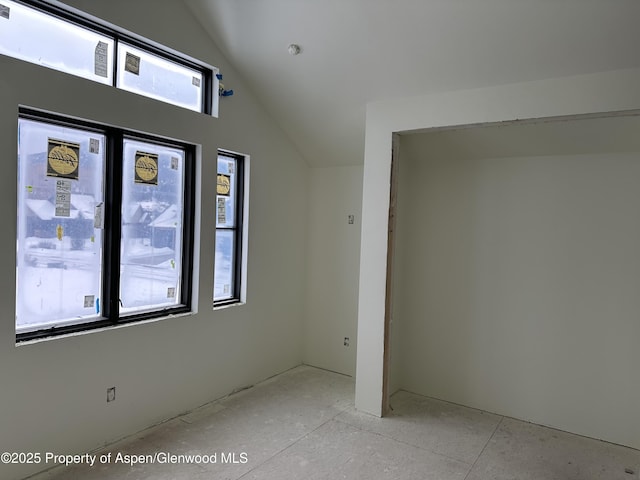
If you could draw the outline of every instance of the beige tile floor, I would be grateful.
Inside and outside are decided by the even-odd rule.
[[[392,397],[393,414],[381,420],[353,409],[354,383],[352,378],[310,367],[301,366],[237,394],[215,402],[95,453],[112,456],[109,464],[53,470],[32,478],[37,480],[186,479],[258,479],[267,480],[328,479],[557,480],[639,480],[640,451],[598,441],[400,391]],[[125,455],[146,455],[153,463],[133,465],[114,463],[119,454],[122,461]],[[187,455],[206,456],[217,463],[166,463],[167,454],[174,455],[173,461],[188,461]]]

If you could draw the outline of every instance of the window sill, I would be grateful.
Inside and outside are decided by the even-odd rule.
[[[246,305],[246,302],[241,301],[237,300],[229,300],[231,301],[226,301],[218,303],[214,303],[212,309],[215,310],[220,310],[229,308],[233,307]]]
[[[116,324],[98,328],[89,329],[73,332],[20,341],[16,342],[15,346],[20,347],[48,342],[53,341],[70,338],[88,335],[96,333],[131,327],[159,322],[171,319],[195,315],[196,312],[191,311],[189,312],[182,312],[148,319]]]

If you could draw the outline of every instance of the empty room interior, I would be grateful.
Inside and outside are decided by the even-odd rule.
[[[501,480],[512,479],[640,479],[640,254],[640,110],[639,3],[628,0],[605,2],[320,0],[0,0],[0,148],[6,163],[0,191],[10,212],[0,252],[11,273],[0,278],[0,433],[0,479],[254,479],[341,478]]]

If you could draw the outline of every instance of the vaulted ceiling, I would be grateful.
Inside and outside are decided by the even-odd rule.
[[[636,0],[183,0],[227,58],[244,78],[250,88],[311,166],[354,165],[363,163],[366,103],[378,100],[612,70],[640,67],[640,2]],[[296,56],[289,55],[287,48],[292,43],[300,45],[302,52]]]

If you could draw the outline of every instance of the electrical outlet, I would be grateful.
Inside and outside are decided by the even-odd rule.
[[[353,215],[348,215],[348,224],[354,224],[355,220],[355,216]]]
[[[107,389],[107,401],[108,403],[114,401],[115,401],[115,387],[111,387]]]
[[[347,347],[349,347],[350,343],[350,338],[348,337],[344,337],[344,341],[343,345]]]

